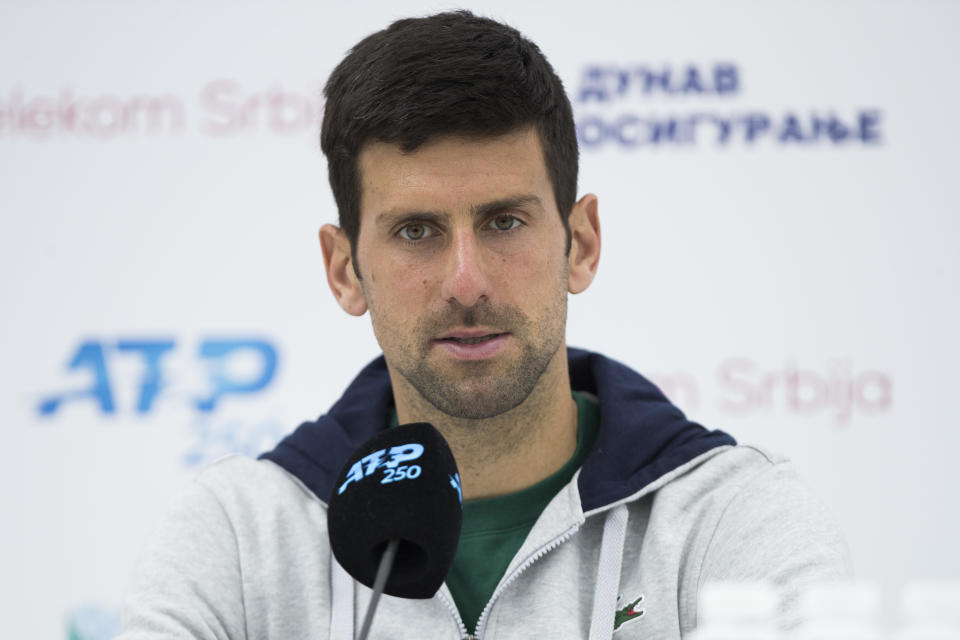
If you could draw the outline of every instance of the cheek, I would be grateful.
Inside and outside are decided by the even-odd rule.
[[[426,299],[436,286],[436,279],[424,268],[414,268],[402,261],[390,261],[369,270],[365,276],[368,280],[368,285],[364,288],[368,304],[373,312],[382,317],[390,317],[394,321],[401,321],[412,314],[425,309]]]
[[[524,296],[535,298],[551,295],[558,282],[562,282],[562,287],[566,289],[566,279],[567,261],[562,252],[550,251],[540,248],[526,250],[509,257],[505,257],[497,265],[502,268],[503,276],[502,280],[510,283],[510,288],[520,290]]]

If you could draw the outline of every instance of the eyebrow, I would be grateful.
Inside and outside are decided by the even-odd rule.
[[[542,210],[544,206],[538,196],[532,195],[516,195],[473,206],[471,210],[473,217],[484,217],[504,211],[533,205]]]
[[[543,210],[543,204],[540,198],[531,194],[525,194],[506,197],[471,206],[471,214],[472,218],[482,218],[509,210],[524,207],[533,207]],[[436,223],[449,218],[451,214],[442,210],[414,210],[394,209],[378,213],[374,223],[379,227],[391,227],[402,221],[412,219]]]

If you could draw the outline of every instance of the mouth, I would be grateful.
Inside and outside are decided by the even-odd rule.
[[[478,327],[476,328],[462,328],[451,330],[437,338],[438,341],[444,341],[455,342],[465,344],[475,344],[494,339],[500,336],[507,335],[507,332],[496,331],[490,328]]]
[[[460,344],[471,345],[478,344],[492,340],[507,334],[503,333],[492,333],[490,334],[486,334],[474,337],[448,337],[440,338],[439,341],[444,342],[450,342]]]
[[[434,341],[436,345],[443,348],[444,352],[458,360],[483,360],[494,357],[503,351],[506,347],[511,334],[504,332],[498,332],[487,329],[463,329],[453,331],[441,336]]]

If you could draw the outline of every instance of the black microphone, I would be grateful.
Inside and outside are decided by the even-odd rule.
[[[334,485],[328,511],[328,526],[331,549],[340,565],[360,583],[374,589],[380,568],[383,593],[406,598],[430,598],[439,590],[452,565],[458,544],[462,520],[462,495],[459,475],[452,452],[440,432],[429,423],[413,423],[382,431],[357,449],[344,466]],[[382,570],[381,560],[389,564],[388,546],[396,552],[393,569]],[[372,618],[373,599],[367,617]]]

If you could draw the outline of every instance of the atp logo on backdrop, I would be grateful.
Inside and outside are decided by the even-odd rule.
[[[280,421],[268,417],[261,420],[231,417],[231,408],[242,407],[247,415],[250,400],[256,400],[272,386],[278,370],[279,350],[272,341],[259,337],[207,337],[193,342],[170,337],[120,337],[112,339],[80,339],[69,352],[61,374],[62,380],[38,400],[35,410],[39,418],[50,421],[69,415],[72,420],[85,419],[97,422],[128,420],[144,421],[154,418],[186,417],[194,442],[184,454],[183,461],[186,466],[199,466],[229,451],[255,455],[272,445],[286,431]]]
[[[68,371],[87,371],[91,383],[83,388],[63,390],[46,396],[38,405],[39,414],[45,416],[55,415],[74,403],[91,403],[107,416],[118,413],[115,397],[118,384],[135,384],[138,390],[135,406],[126,409],[142,415],[150,413],[159,397],[169,382],[164,369],[165,363],[178,348],[183,348],[175,339],[165,338],[123,338],[109,341],[91,339],[80,341],[66,365]],[[204,339],[198,346],[195,355],[197,365],[205,370],[210,388],[193,396],[192,403],[194,409],[201,412],[213,412],[227,397],[257,393],[266,388],[274,378],[277,364],[277,351],[273,343],[260,339]],[[117,364],[117,359],[127,357],[140,361],[141,372],[136,381],[118,379],[110,372]],[[260,365],[253,375],[231,375],[228,362],[236,356],[253,354]]]

